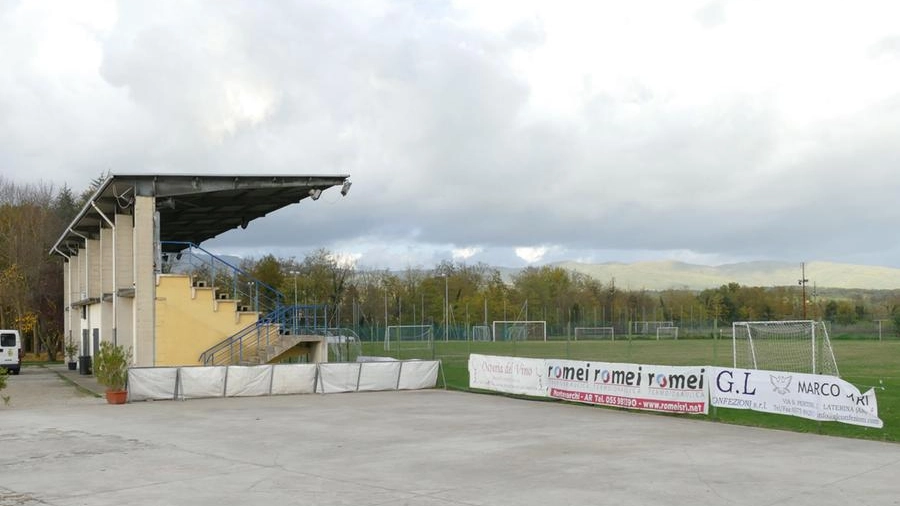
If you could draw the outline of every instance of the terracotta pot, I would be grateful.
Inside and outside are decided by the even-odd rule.
[[[127,397],[127,391],[125,390],[118,391],[106,390],[106,397],[108,404],[122,404],[126,403]]]

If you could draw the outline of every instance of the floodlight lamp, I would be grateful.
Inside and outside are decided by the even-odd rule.
[[[349,192],[352,183],[348,180],[343,183],[342,187],[341,192],[340,192],[342,196],[346,196]]]
[[[317,188],[311,188],[308,193],[310,198],[315,201],[316,200],[318,200],[322,193],[322,190]]]

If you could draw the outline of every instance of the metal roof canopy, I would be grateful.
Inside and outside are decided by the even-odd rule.
[[[238,227],[245,228],[250,221],[307,198],[317,199],[321,192],[334,186],[343,185],[341,192],[345,195],[350,186],[349,175],[281,175],[255,176],[233,175],[111,175],[100,186],[77,216],[62,234],[51,251],[65,256],[84,246],[86,240],[99,238],[101,227],[107,226],[106,218],[112,219],[115,214],[133,214],[134,195],[155,197],[157,210],[160,216],[160,241],[190,242],[196,244]],[[163,250],[173,252],[182,248],[174,245]]]

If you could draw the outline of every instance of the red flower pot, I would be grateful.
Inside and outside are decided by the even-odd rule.
[[[118,391],[106,390],[106,397],[108,404],[122,404],[126,403],[127,397],[127,391],[125,390]]]

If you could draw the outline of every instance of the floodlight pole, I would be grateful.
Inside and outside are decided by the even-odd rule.
[[[802,290],[802,319],[805,320],[807,319],[807,312],[806,289],[806,284],[809,282],[805,275],[805,263],[801,263],[801,279],[799,280]]]
[[[293,276],[294,306],[292,312],[292,326],[291,330],[292,334],[296,334],[298,329],[299,319],[298,296],[297,279],[298,271],[292,270],[288,272]]]
[[[446,273],[444,273],[443,276],[445,280],[445,289],[444,312],[444,332],[445,342],[449,341],[448,340],[449,313],[449,308],[448,301],[449,303],[448,292],[448,277]]]
[[[294,304],[295,308],[298,304],[298,293],[297,280],[297,276],[300,272],[293,270],[292,270],[288,272],[293,276],[294,302]]]

